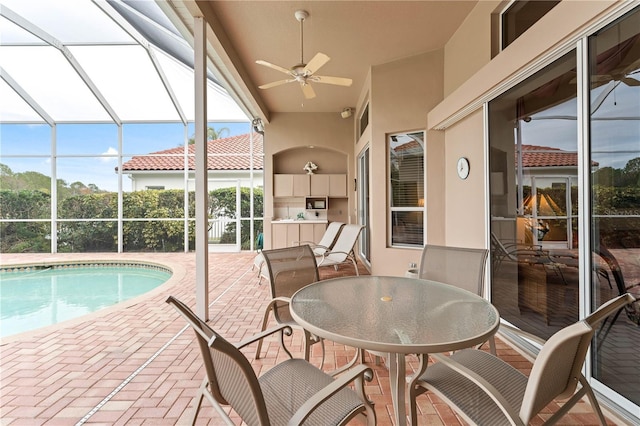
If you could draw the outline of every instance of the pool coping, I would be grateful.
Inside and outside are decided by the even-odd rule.
[[[22,268],[29,266],[62,266],[72,264],[76,265],[80,264],[84,266],[88,264],[112,266],[117,265],[147,265],[171,273],[169,279],[153,289],[132,298],[84,315],[54,324],[4,337],[0,337],[0,346],[9,343],[29,338],[36,335],[45,334],[56,330],[92,320],[135,305],[166,291],[181,282],[185,278],[186,270],[180,263],[151,261],[134,257],[118,259],[117,255],[109,259],[95,259],[80,257],[75,260],[67,254],[64,260],[48,259],[50,260],[16,262],[8,264],[0,264],[0,270]]]

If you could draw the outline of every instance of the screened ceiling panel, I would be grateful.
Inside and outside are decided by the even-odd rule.
[[[0,46],[0,62],[4,71],[39,105],[57,122],[84,121],[94,120],[98,122],[111,120],[105,109],[91,92],[81,77],[77,74],[61,52],[57,48],[46,46]],[[2,101],[2,108],[11,108]]]
[[[0,123],[70,123],[182,122],[195,120],[193,50],[153,1],[99,0],[0,0],[0,94]],[[248,121],[248,116],[208,72],[208,121]]]

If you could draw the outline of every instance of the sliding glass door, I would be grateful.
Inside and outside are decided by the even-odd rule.
[[[365,226],[359,238],[359,256],[363,259],[370,265],[371,258],[370,247],[370,228],[369,224],[370,212],[369,165],[369,146],[363,151],[358,158],[358,220],[359,224]]]
[[[504,319],[545,339],[622,292],[631,292],[640,298],[640,7],[579,43],[580,49],[572,50],[488,103],[491,236],[491,298]],[[639,302],[608,322],[613,326],[595,335],[589,374],[598,381],[598,391],[611,396],[636,413],[640,403],[640,352],[636,349],[640,338],[640,306]]]

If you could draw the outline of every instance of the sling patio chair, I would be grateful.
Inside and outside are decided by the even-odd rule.
[[[479,425],[526,425],[553,400],[568,400],[543,424],[553,424],[563,416],[586,394],[602,425],[607,424],[591,387],[581,371],[594,334],[594,328],[602,321],[635,300],[629,293],[611,299],[586,318],[564,328],[554,334],[545,342],[533,335],[502,324],[501,328],[506,327],[514,332],[543,345],[536,357],[528,377],[495,355],[476,349],[468,349],[456,352],[450,356],[430,354],[437,362],[427,365],[426,357],[422,358],[417,379],[409,385],[411,419],[417,419],[416,397],[430,390],[450,405],[467,423]]]
[[[419,278],[448,284],[471,292],[484,297],[485,267],[488,254],[488,249],[477,249],[426,244],[423,248],[419,272]],[[495,341],[493,336],[489,340],[491,354],[496,354]]]
[[[304,245],[262,251],[266,268],[269,277],[271,300],[265,309],[261,330],[265,331],[272,313],[276,323],[287,325],[293,328],[300,329],[304,334],[304,359],[309,361],[310,349],[313,344],[320,343],[322,347],[322,358],[321,367],[324,363],[324,344],[322,340],[300,327],[292,317],[289,308],[290,299],[297,290],[319,280],[315,256],[310,246]],[[259,360],[263,342],[259,341],[256,349],[255,358]],[[281,343],[284,348],[283,336],[281,334]]]
[[[328,250],[332,248],[344,224],[341,222],[331,222],[327,227],[322,237],[318,243],[307,241],[296,241],[292,243],[295,245],[307,244],[311,246],[316,256],[321,256]],[[257,268],[258,272],[259,284],[261,284],[263,277],[268,278],[268,275],[262,254],[260,250],[254,259],[252,270]]]
[[[364,380],[370,381],[373,376],[372,370],[364,366],[354,368],[335,379],[304,360],[291,358],[277,364],[259,377],[241,349],[276,332],[291,332],[290,327],[283,325],[270,329],[234,345],[217,333],[205,322],[196,316],[184,303],[171,296],[167,300],[193,328],[198,342],[206,375],[200,387],[196,406],[190,423],[194,425],[205,397],[228,425],[234,424],[222,406],[230,406],[247,425],[299,425],[303,424],[342,425],[357,417],[366,417],[366,425],[376,425],[375,412],[364,391]]]
[[[618,290],[619,294],[631,293],[633,295],[637,297],[640,295],[640,282],[637,283],[627,284],[622,273],[622,269],[617,259],[609,249],[601,241],[594,251],[604,260],[610,269]],[[635,325],[640,326],[640,300],[639,300],[624,307],[628,319]],[[605,333],[606,334],[614,324],[621,312],[620,310],[609,323]]]
[[[338,265],[345,263],[349,263],[353,264],[357,277],[359,274],[354,248],[360,233],[365,226],[354,224],[346,224],[342,229],[332,249],[325,252],[323,255],[318,258],[317,265],[318,268],[322,267],[333,266],[337,270]]]

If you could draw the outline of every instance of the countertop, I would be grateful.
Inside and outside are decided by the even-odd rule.
[[[317,223],[323,223],[325,224],[329,222],[325,219],[273,219],[271,224],[280,223],[308,223],[312,224]]]

